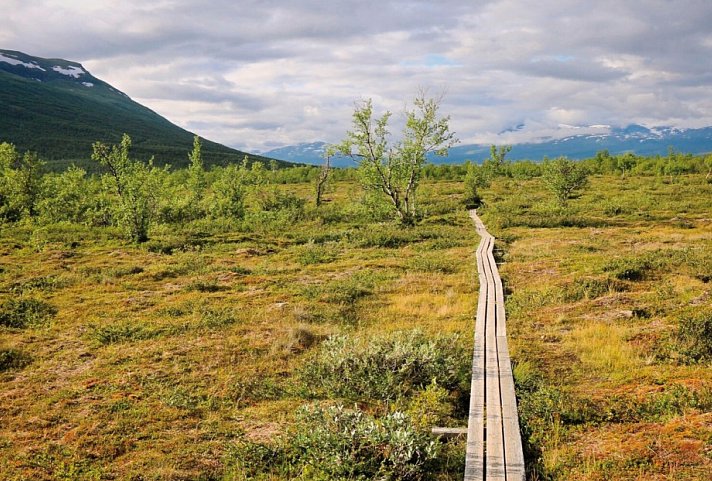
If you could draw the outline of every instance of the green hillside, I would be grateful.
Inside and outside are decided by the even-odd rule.
[[[19,151],[34,150],[52,163],[62,165],[68,160],[88,159],[92,153],[91,144],[96,141],[119,143],[122,133],[128,133],[133,141],[133,155],[146,159],[154,155],[157,164],[186,165],[194,134],[179,127],[87,72],[80,64],[58,59],[44,59],[9,50],[0,50],[0,103],[3,107],[0,117],[0,142],[13,142]],[[270,159],[246,153],[206,140],[203,143],[203,155],[207,165],[224,165],[231,162],[240,162],[246,154],[252,160],[270,161]],[[279,160],[280,165],[290,165]]]

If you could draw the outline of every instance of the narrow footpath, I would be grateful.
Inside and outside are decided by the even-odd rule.
[[[513,379],[506,334],[506,322],[502,282],[493,255],[494,237],[489,234],[475,210],[471,210],[470,215],[481,238],[476,254],[480,286],[475,328],[475,338],[472,370],[471,393],[467,434],[466,464],[464,480],[509,481],[525,481],[524,460]]]

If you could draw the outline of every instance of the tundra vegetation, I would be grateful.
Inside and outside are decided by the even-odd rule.
[[[362,171],[330,168],[326,184],[318,167],[277,168],[250,162],[205,170],[197,139],[187,169],[155,168],[132,160],[128,138],[118,146],[95,146],[95,159],[106,166],[98,175],[74,167],[60,173],[43,173],[41,160],[3,143],[0,148],[0,476],[9,480],[255,480],[462,479],[464,439],[439,440],[428,434],[432,426],[463,426],[466,418],[477,281],[474,253],[478,240],[465,209],[475,201],[494,236],[507,294],[508,327],[530,480],[705,480],[710,472],[711,336],[712,223],[709,213],[712,185],[707,181],[710,159],[672,152],[659,158],[602,154],[575,164],[587,174],[588,184],[561,202],[549,185],[546,163],[507,162],[500,147],[484,165],[421,165],[415,222],[403,222],[387,194],[362,189]]]

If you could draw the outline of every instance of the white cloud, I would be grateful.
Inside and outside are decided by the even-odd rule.
[[[195,0],[169,0],[153,2],[97,0],[93,2],[9,0],[0,41],[4,48],[20,50],[30,54],[79,61],[94,74],[173,121],[208,138],[240,148],[257,150],[278,145],[317,140],[338,141],[349,126],[353,102],[371,96],[377,108],[399,111],[421,86],[436,94],[444,91],[443,112],[452,115],[452,124],[464,142],[524,141],[543,136],[557,136],[558,124],[629,124],[696,126],[712,124],[709,91],[712,81],[712,42],[708,31],[712,20],[712,4],[707,0],[644,0],[639,2],[563,0],[438,1],[413,0],[319,1],[255,0],[202,2]],[[499,134],[523,122],[524,129]]]

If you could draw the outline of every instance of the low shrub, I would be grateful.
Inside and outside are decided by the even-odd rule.
[[[200,325],[209,329],[219,328],[234,324],[239,321],[233,309],[227,308],[211,308],[203,306],[199,308]]]
[[[242,276],[250,275],[253,272],[248,268],[247,268],[240,266],[234,266],[229,268],[229,271],[235,274]]]
[[[640,257],[617,258],[612,260],[603,267],[604,272],[610,272],[616,279],[620,280],[639,281],[644,279],[649,271],[655,267],[648,256],[638,256]]]
[[[308,265],[317,264],[329,263],[335,260],[338,255],[338,250],[334,245],[322,244],[318,244],[313,241],[311,241],[297,248],[296,255],[296,259],[298,263],[304,266]]]
[[[203,293],[212,293],[221,291],[226,289],[226,286],[221,286],[218,282],[211,280],[203,281],[205,280],[193,280],[184,288],[188,291],[195,291]]]
[[[430,479],[441,446],[429,433],[415,429],[409,417],[398,411],[376,418],[357,409],[352,410],[339,406],[326,407],[306,406],[298,412],[296,424],[287,435],[273,446],[246,441],[236,444],[231,455],[233,465],[232,469],[247,479],[270,479],[269,475],[280,474],[291,479],[328,480],[340,481],[353,480],[412,480]]]
[[[44,301],[32,298],[20,298],[18,299],[9,299],[0,306],[0,326],[15,328],[35,327],[43,325],[53,318],[57,313],[57,309],[53,306]]]
[[[446,259],[430,256],[420,256],[412,259],[407,263],[407,268],[415,271],[445,274],[450,274],[457,271],[456,265],[451,261]]]
[[[111,269],[106,273],[109,277],[118,278],[139,274],[144,272],[144,268],[140,266],[120,266]]]
[[[89,326],[89,337],[95,341],[102,345],[107,345],[155,338],[161,334],[161,330],[148,328],[134,322],[122,322],[124,323],[111,324],[103,326]]]
[[[34,277],[26,280],[15,282],[9,287],[11,291],[16,294],[22,294],[27,292],[36,290],[45,291],[51,291],[65,287],[70,283],[67,278],[54,275],[48,275],[46,276]]]
[[[363,270],[345,277],[334,280],[326,284],[318,285],[311,285],[304,289],[304,294],[306,298],[315,299],[344,307],[353,307],[357,301],[372,294],[375,287],[381,280],[380,276],[371,271]]]
[[[388,223],[390,224],[373,224],[357,230],[350,231],[348,234],[349,241],[358,247],[365,248],[396,248],[430,239],[435,239],[443,237],[437,231],[429,228],[421,227],[409,228]]]
[[[712,311],[707,311],[695,315],[691,315],[683,318],[680,322],[677,334],[677,343],[679,351],[686,357],[693,361],[708,361],[712,360]]]
[[[392,400],[425,388],[435,379],[439,385],[448,390],[454,390],[468,383],[469,356],[455,335],[428,337],[418,330],[407,332],[396,332],[385,336],[368,339],[346,335],[333,336],[322,343],[317,353],[301,368],[301,374],[306,383],[318,395],[356,399]]]
[[[22,368],[31,362],[31,358],[26,354],[19,350],[7,348],[0,348],[0,372],[9,370]]]
[[[594,299],[611,293],[624,291],[628,288],[624,283],[616,279],[606,278],[580,278],[575,280],[563,288],[563,297],[565,301],[572,302],[584,299]]]

